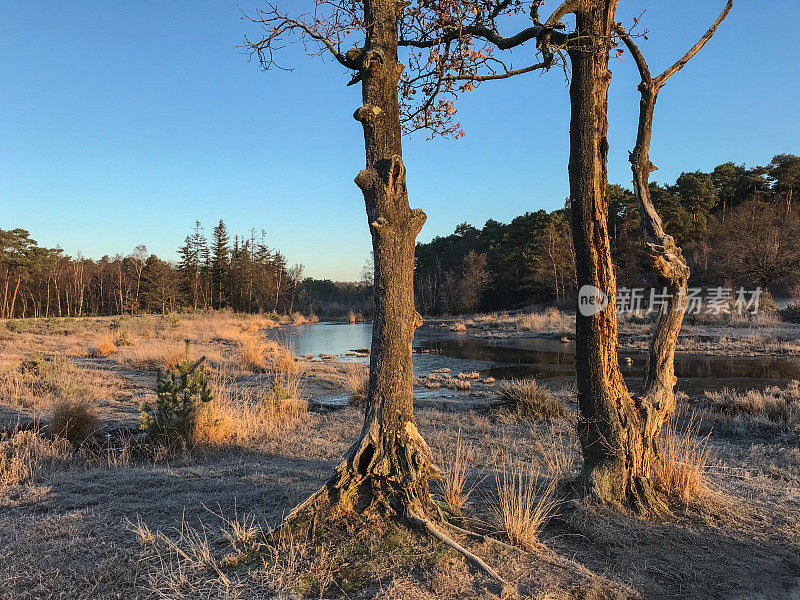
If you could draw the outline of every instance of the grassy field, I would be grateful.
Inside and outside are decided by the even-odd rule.
[[[286,530],[276,537],[268,535],[284,514],[319,487],[358,433],[362,424],[364,367],[330,358],[299,357],[262,334],[277,323],[263,317],[213,313],[190,315],[12,321],[0,326],[0,598],[109,598],[491,598],[500,593],[455,552],[415,531],[352,514],[336,528]],[[617,510],[566,500],[565,483],[582,468],[575,430],[574,386],[550,388],[542,381],[490,382],[472,373],[430,373],[418,378],[419,387],[460,389],[457,400],[421,403],[417,410],[418,425],[445,476],[432,489],[444,510],[460,523],[506,542],[506,546],[459,537],[459,542],[492,565],[527,598],[718,598],[722,599],[797,598],[800,593],[800,385],[679,397],[679,413],[665,432],[661,447],[666,459],[655,478],[672,500],[672,516],[656,522]],[[155,371],[205,356],[214,399],[199,408],[190,439],[166,446],[149,441],[139,429],[140,405],[154,400]],[[776,323],[743,328],[735,324],[695,323],[681,342],[683,348],[708,341],[710,327],[729,344],[728,352],[797,354],[797,342]],[[571,335],[570,317],[554,312],[519,317],[483,316],[452,324],[467,335]],[[322,392],[350,393],[352,406],[324,411],[307,399]],[[623,344],[634,344],[645,323],[623,323]]]

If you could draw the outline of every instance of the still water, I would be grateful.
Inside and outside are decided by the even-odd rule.
[[[553,384],[567,383],[575,374],[575,343],[563,343],[557,340],[534,338],[519,339],[511,338],[482,339],[454,333],[443,327],[424,325],[417,330],[414,342],[414,371],[416,375],[429,373],[435,369],[446,367],[454,372],[479,371],[482,376],[499,379],[522,378],[554,379]],[[793,379],[800,379],[800,357],[734,357],[679,354],[676,358],[677,389],[693,394],[724,387],[740,389],[762,388],[768,385],[784,385]],[[338,356],[343,361],[367,362],[368,358],[345,356],[348,351],[370,346],[372,326],[368,324],[319,323],[312,325],[272,330],[268,335],[291,345],[297,355],[326,353]],[[642,377],[646,358],[642,353],[620,353],[621,357],[630,356],[634,363],[622,366],[623,372],[633,385]]]

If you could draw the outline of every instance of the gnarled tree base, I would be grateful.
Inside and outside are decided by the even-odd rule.
[[[574,483],[573,487],[578,497],[597,501],[603,504],[617,506],[623,506],[631,509],[640,514],[660,518],[668,517],[671,512],[665,495],[658,491],[652,478],[641,475],[634,475],[627,471],[621,461],[608,461],[583,470]]]
[[[339,511],[363,513],[375,510],[387,515],[404,516],[411,512],[427,515],[435,515],[435,507],[430,497],[428,486],[429,479],[439,476],[440,470],[433,465],[429,448],[411,421],[407,421],[403,427],[393,433],[380,434],[378,422],[375,418],[365,426],[360,439],[352,446],[325,485],[308,499],[290,512],[285,521],[289,522],[315,511],[322,502]]]
[[[273,539],[283,528],[305,521],[309,522],[309,539],[313,538],[316,525],[316,515],[324,510],[329,518],[333,519],[351,512],[362,514],[375,512],[417,528],[463,555],[468,562],[498,584],[501,588],[502,597],[518,597],[515,589],[484,561],[442,531],[446,526],[476,540],[486,537],[448,524],[431,498],[428,485],[429,479],[440,475],[440,470],[431,463],[429,448],[410,421],[407,425],[392,436],[382,436],[386,440],[382,445],[373,427],[367,427],[358,442],[353,445],[324,486],[290,512],[276,531],[272,535]],[[484,541],[497,541],[487,537]],[[498,541],[502,546],[511,547]]]

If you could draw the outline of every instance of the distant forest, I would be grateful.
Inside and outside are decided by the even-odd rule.
[[[175,265],[138,246],[130,255],[105,256],[98,260],[66,256],[61,249],[40,247],[25,229],[0,230],[0,318],[105,315],[141,312],[166,312],[225,308],[243,312],[302,312],[333,320],[351,312],[369,319],[372,305],[372,266],[366,265],[357,283],[303,278],[303,265],[289,266],[282,253],[267,246],[264,233],[231,237],[221,219],[208,240],[199,221],[185,239]],[[652,197],[667,230],[682,247],[692,272],[692,285],[749,285],[794,287],[800,271],[800,210],[795,201],[800,193],[800,156],[777,154],[767,166],[750,168],[730,162],[717,166],[710,172],[683,172],[672,185],[651,184]],[[480,230],[464,222],[451,235],[417,244],[415,282],[418,311],[428,315],[519,308],[539,303],[567,301],[574,294],[575,284],[568,201],[564,209],[526,213],[505,224],[489,219]],[[640,235],[638,213],[632,191],[617,185],[610,185],[608,231],[621,288],[652,284]]]
[[[1,318],[106,315],[145,311],[162,313],[191,309],[228,308],[243,312],[292,312],[301,290],[302,266],[288,267],[284,256],[266,245],[263,232],[259,238],[253,231],[249,237],[235,236],[231,240],[224,222],[220,221],[214,229],[209,243],[198,221],[178,251],[181,260],[175,265],[147,252],[145,245],[137,246],[130,255],[105,256],[98,260],[66,256],[61,249],[40,247],[24,229],[0,230],[0,284],[2,291]]]
[[[672,186],[651,183],[651,195],[667,231],[680,245],[691,269],[691,286],[754,285],[786,292],[793,286],[797,295],[796,279],[800,272],[800,211],[796,201],[800,192],[800,156],[784,154],[775,156],[768,165],[750,168],[730,162],[719,165],[710,172],[683,172]],[[543,210],[518,216],[506,225],[490,219],[480,230],[464,222],[450,235],[416,245],[415,289],[419,312],[430,315],[518,308],[540,303],[571,301],[575,286],[568,200],[564,208],[549,213]],[[633,192],[619,185],[609,185],[608,232],[621,288],[653,285],[639,228],[639,217]]]

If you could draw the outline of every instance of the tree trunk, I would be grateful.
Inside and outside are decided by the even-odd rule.
[[[649,160],[649,152],[654,108],[660,84],[645,80],[639,87],[641,95],[639,123],[636,144],[630,155],[634,190],[640,215],[642,235],[649,252],[650,261],[660,285],[670,295],[667,304],[660,307],[650,344],[643,388],[636,399],[644,431],[645,450],[648,461],[658,454],[658,438],[664,423],[675,410],[674,386],[677,380],[674,374],[674,357],[677,340],[685,313],[689,271],[680,249],[675,243],[673,238],[665,233],[661,220],[654,207],[649,193],[649,175],[656,168]]]
[[[15,287],[13,292],[9,311],[8,318],[14,318],[14,311],[17,295],[21,280],[21,273],[18,273],[16,282]]]
[[[11,273],[9,269],[6,275],[4,286],[4,297],[2,311],[2,317],[7,318],[8,316],[7,310],[8,308],[8,292],[9,282],[11,277]]]
[[[354,180],[363,192],[374,251],[375,306],[367,406],[364,425],[359,438],[349,450],[324,489],[332,503],[344,510],[364,511],[374,507],[402,516],[433,514],[427,480],[440,472],[432,464],[430,450],[417,430],[412,406],[412,343],[415,329],[422,322],[414,306],[413,280],[415,239],[425,221],[423,210],[409,208],[402,154],[397,85],[402,69],[397,59],[397,20],[401,5],[394,0],[364,0],[367,35],[365,48],[361,51],[363,104],[353,116],[363,124],[367,166]]]
[[[578,482],[582,491],[613,503],[638,502],[651,503],[652,489],[649,478],[656,455],[652,427],[646,430],[642,412],[638,409],[625,384],[618,363],[618,333],[616,315],[616,277],[611,255],[608,228],[607,167],[607,100],[611,74],[608,68],[609,41],[617,1],[595,1],[575,16],[580,41],[570,46],[569,53],[572,65],[569,178],[577,283],[579,289],[592,296],[596,287],[609,300],[606,309],[588,316],[576,312],[576,357],[579,415],[578,430],[584,458],[584,467]]]

